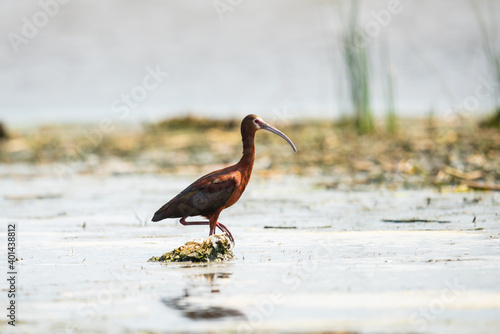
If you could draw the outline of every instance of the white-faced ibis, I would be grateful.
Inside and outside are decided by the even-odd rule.
[[[296,153],[296,147],[286,135],[274,127],[268,124],[256,115],[250,114],[244,118],[241,124],[241,132],[243,144],[243,155],[237,164],[210,173],[200,178],[160,208],[155,214],[151,221],[158,221],[168,218],[180,218],[181,225],[209,225],[210,229],[209,235],[214,234],[216,227],[227,234],[234,244],[234,239],[226,226],[218,222],[218,218],[222,210],[226,209],[236,203],[244,191],[250,179],[255,157],[255,147],[254,143],[255,133],[261,129],[277,134],[286,140]],[[186,221],[186,218],[192,216],[205,216],[209,221]]]

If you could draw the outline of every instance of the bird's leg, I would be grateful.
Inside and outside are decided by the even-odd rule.
[[[227,228],[226,226],[221,223],[217,222],[216,222],[215,226],[212,228],[210,230],[209,236],[215,234],[216,227],[220,229],[223,233],[226,233],[233,244],[235,244],[234,239],[231,233]],[[180,223],[185,226],[194,225],[208,225],[211,223],[208,221],[191,221],[187,222],[185,217],[184,217],[180,219]]]
[[[186,218],[184,217],[180,219],[180,223],[185,226],[192,225],[209,225],[209,222],[207,221],[193,221],[189,222],[185,220]]]
[[[208,225],[211,223],[208,221],[186,221],[186,217],[184,217],[180,219],[180,223],[185,226],[194,225]],[[215,234],[216,227],[220,227],[218,228],[221,229],[222,232],[226,232],[225,231],[229,232],[225,226],[217,222],[215,227],[214,225],[214,227],[210,229],[210,231],[209,235],[211,235]],[[218,225],[222,225],[223,227],[223,228],[222,228]],[[222,229],[224,228],[225,228],[225,230]]]

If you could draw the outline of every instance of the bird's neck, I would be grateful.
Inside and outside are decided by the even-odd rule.
[[[245,167],[251,174],[251,170],[252,170],[255,157],[255,143],[254,145],[255,132],[253,133],[242,133],[243,141],[243,155],[238,164],[242,167]]]

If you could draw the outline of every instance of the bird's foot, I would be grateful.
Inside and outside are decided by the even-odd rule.
[[[221,223],[217,222],[216,225],[221,231],[227,235],[234,247],[235,243],[234,239],[231,233],[226,226]]]
[[[217,222],[215,227],[211,230],[210,231],[209,236],[215,234],[215,230],[217,226],[221,231],[227,235],[234,247],[235,243],[234,239],[231,233],[225,225],[221,223]],[[191,221],[189,222],[184,219],[186,218],[181,218],[180,221],[181,224],[186,226],[191,225],[209,225],[209,221]]]

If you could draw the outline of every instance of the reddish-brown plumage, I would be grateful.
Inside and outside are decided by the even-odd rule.
[[[248,115],[243,120],[241,126],[241,132],[243,143],[243,154],[239,162],[234,165],[212,172],[200,178],[159,209],[155,214],[152,220],[157,221],[167,218],[181,218],[180,222],[184,225],[210,225],[210,235],[215,233],[215,228],[219,227],[222,231],[227,233],[232,240],[232,236],[227,228],[222,224],[217,221],[221,211],[231,206],[238,201],[245,189],[250,179],[255,157],[255,149],[254,140],[256,131],[260,129],[264,129],[272,132],[282,137],[289,142],[295,152],[295,147],[291,141],[281,132],[265,122],[259,117],[255,115]],[[205,216],[210,221],[198,222],[188,222],[184,220],[191,216]]]

